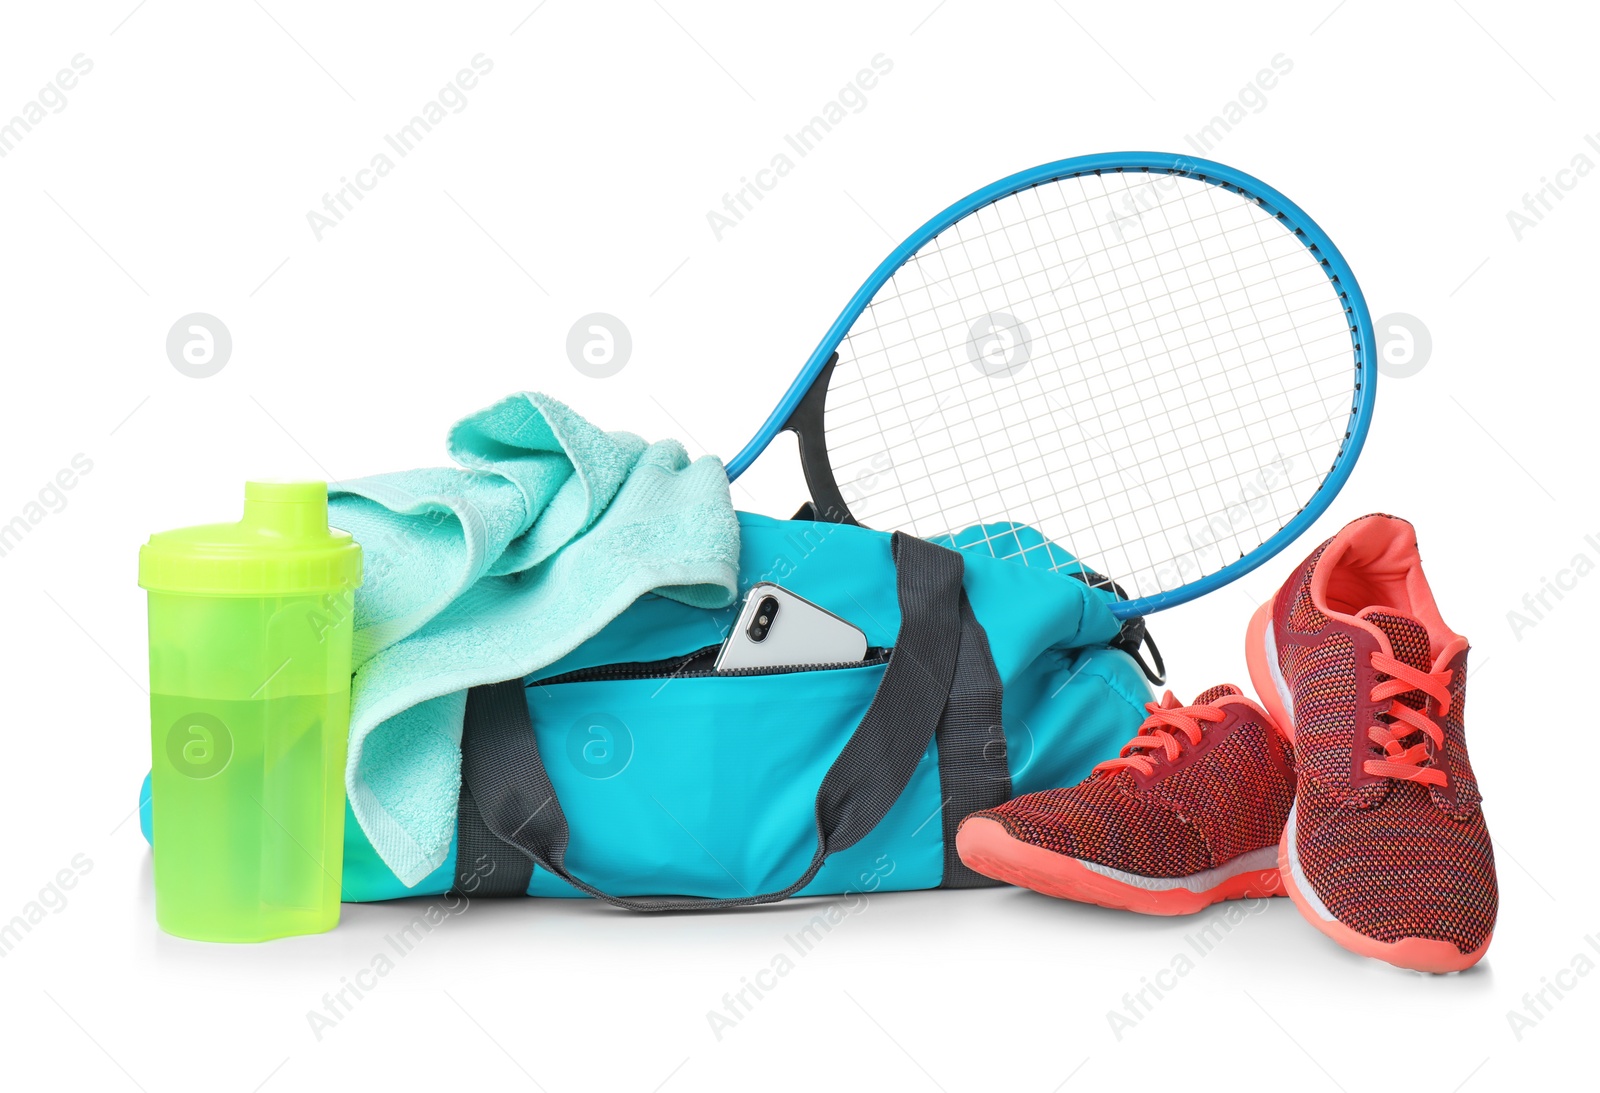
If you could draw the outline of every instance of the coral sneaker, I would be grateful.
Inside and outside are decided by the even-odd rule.
[[[1251,676],[1264,703],[1293,741],[1298,779],[1296,798],[1280,847],[1280,866],[1291,897],[1305,918],[1348,950],[1413,970],[1441,973],[1466,969],[1483,957],[1497,916],[1498,894],[1492,847],[1463,736],[1467,641],[1445,626],[1425,579],[1411,523],[1375,514],[1353,522],[1317,549],[1252,620],[1246,645]]]
[[[1182,706],[1169,691],[1160,703],[1146,703],[1149,717],[1118,757],[1099,764],[1085,781],[1075,786],[1023,795],[999,807],[969,815],[958,830],[957,849],[962,860],[978,873],[1052,896],[1148,914],[1188,914],[1223,900],[1282,895],[1276,848],[1293,798],[1293,772],[1289,746],[1266,712],[1230,684],[1206,690],[1193,705]]]

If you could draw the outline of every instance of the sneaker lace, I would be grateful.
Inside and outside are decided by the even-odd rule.
[[[1391,677],[1375,686],[1369,696],[1374,703],[1388,700],[1389,704],[1380,716],[1389,718],[1388,723],[1378,722],[1368,727],[1369,740],[1384,751],[1381,757],[1366,760],[1362,768],[1370,775],[1400,779],[1441,787],[1447,786],[1448,778],[1444,769],[1429,764],[1429,741],[1436,752],[1444,750],[1444,732],[1437,720],[1428,716],[1423,710],[1399,702],[1400,695],[1419,691],[1437,702],[1439,719],[1447,717],[1454,700],[1449,688],[1454,673],[1448,669],[1429,674],[1387,655],[1374,652],[1370,660],[1374,669]],[[1417,733],[1424,738],[1408,746],[1403,741]],[[1395,732],[1396,724],[1406,726],[1403,732]]]
[[[1175,730],[1192,745],[1199,744],[1203,734],[1202,723],[1221,722],[1227,715],[1223,709],[1210,705],[1183,706],[1171,691],[1167,691],[1160,703],[1149,702],[1144,705],[1149,717],[1141,724],[1139,733],[1122,748],[1118,757],[1098,764],[1092,772],[1096,774],[1130,768],[1147,775],[1152,772],[1159,757],[1145,754],[1149,752],[1160,752],[1169,762],[1178,759],[1182,749],[1179,736],[1169,730]]]

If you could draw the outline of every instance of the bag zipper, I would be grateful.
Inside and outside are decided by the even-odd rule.
[[[887,661],[892,650],[885,648],[869,648],[863,660],[788,666],[755,667],[721,670],[693,667],[697,661],[713,663],[721,645],[711,645],[684,656],[649,662],[616,663],[589,667],[530,682],[528,687],[581,682],[656,679],[731,677],[788,674],[819,671],[880,664]]]

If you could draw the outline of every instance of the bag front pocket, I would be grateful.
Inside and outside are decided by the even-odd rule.
[[[733,899],[771,890],[804,871],[816,848],[816,791],[870,706],[893,652],[873,648],[862,663],[714,671],[715,645],[686,655],[661,661],[597,666],[527,684],[526,694],[537,745],[571,829],[567,868],[592,884],[619,895],[665,893]],[[807,891],[837,892],[938,886],[942,875],[942,842],[938,822],[919,827],[940,805],[937,755],[931,738],[906,790],[869,839],[831,857]],[[537,868],[528,891],[536,895],[574,895],[570,885]]]

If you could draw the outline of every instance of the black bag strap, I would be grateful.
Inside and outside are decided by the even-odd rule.
[[[938,727],[937,745],[942,806],[942,829],[944,841],[944,871],[941,887],[960,888],[998,885],[1002,883],[975,872],[962,862],[956,850],[956,834],[962,820],[973,812],[996,807],[1012,798],[1006,738],[1002,721],[1002,684],[992,657],[986,633],[963,594],[960,605],[961,627],[956,672],[946,709]]]
[[[536,744],[522,679],[473,688],[468,696],[463,739],[462,804],[457,861],[457,889],[469,895],[523,894],[531,874],[527,868],[514,869],[506,851],[511,849],[587,894],[616,906],[641,911],[682,910],[750,906],[783,901],[809,884],[830,854],[849,848],[872,831],[899,798],[947,712],[969,609],[965,604],[961,554],[897,532],[891,539],[902,622],[893,652],[869,708],[823,780],[815,801],[817,845],[812,861],[800,877],[782,889],[757,895],[721,899],[689,896],[618,897],[602,891],[569,873],[564,864],[571,833]],[[954,846],[947,829],[947,853]]]

